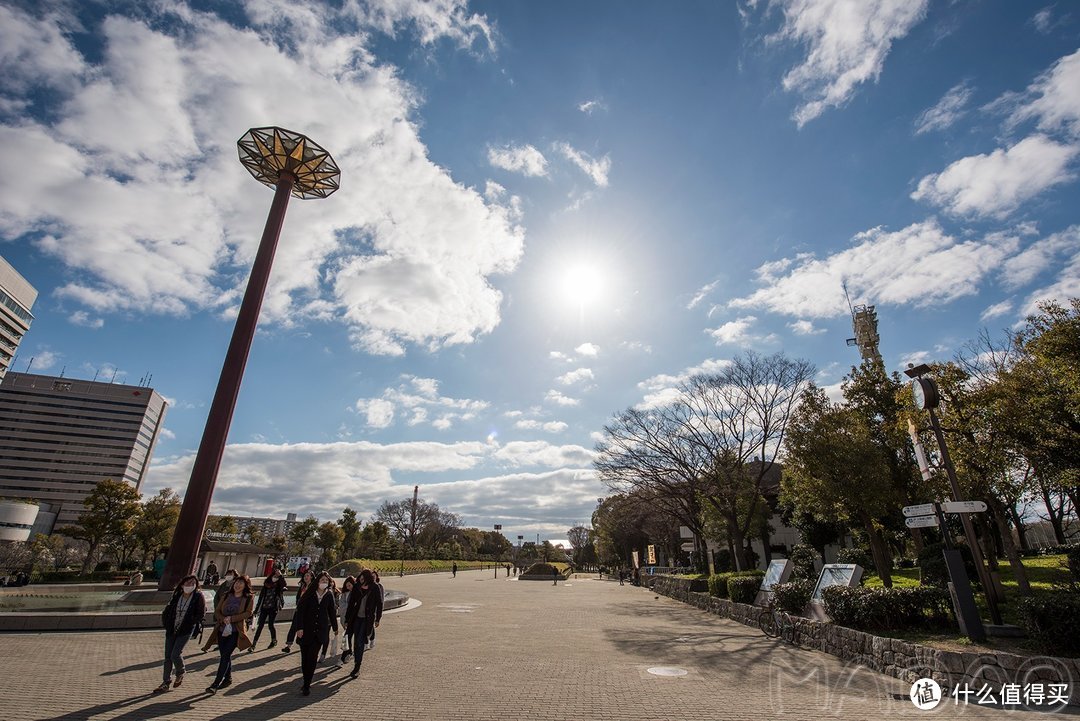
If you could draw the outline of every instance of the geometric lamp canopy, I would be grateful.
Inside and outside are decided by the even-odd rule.
[[[275,187],[281,173],[288,172],[297,178],[291,194],[302,199],[326,197],[338,189],[340,172],[334,161],[328,152],[305,136],[277,127],[251,128],[237,143],[240,161],[256,179],[268,186]]]

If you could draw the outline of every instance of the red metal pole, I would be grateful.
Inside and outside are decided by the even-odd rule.
[[[259,315],[290,195],[296,179],[290,173],[281,173],[276,186],[276,191],[236,321],[184,499],[158,590],[170,590],[194,570],[209,508],[250,348],[254,337]]]

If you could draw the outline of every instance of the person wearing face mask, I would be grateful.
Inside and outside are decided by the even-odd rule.
[[[281,651],[285,653],[291,652],[291,646],[295,639],[297,631],[299,627],[299,618],[295,609],[286,640],[286,644]],[[311,585],[314,575],[312,572],[308,571],[301,575],[301,580],[296,593],[296,603],[298,608],[301,599],[306,591]]]
[[[347,612],[350,596],[356,584],[356,579],[351,575],[346,577],[342,583],[342,589],[338,601],[338,614],[343,624]],[[340,669],[348,660],[351,655],[351,639],[347,632],[342,642],[342,652],[337,665]]]
[[[214,610],[215,627],[208,644],[218,644],[220,659],[215,681],[206,689],[211,694],[232,684],[231,669],[231,656],[234,650],[245,651],[250,645],[250,640],[247,635],[246,621],[253,614],[254,600],[249,577],[245,575],[234,578],[231,591],[222,598]]]
[[[334,594],[331,589],[331,580],[329,574],[324,571],[319,574],[300,598],[295,614],[299,619],[299,626],[296,632],[296,638],[300,645],[303,682],[301,693],[306,696],[310,694],[310,687],[314,674],[320,649],[329,642],[331,628],[336,635],[338,628],[336,608]]]
[[[230,569],[226,571],[223,581],[215,591],[213,607],[216,609],[222,598],[230,592],[234,581],[239,575],[235,569]],[[209,639],[201,649],[204,653],[209,651],[216,643]],[[214,639],[212,634],[211,639]]]
[[[199,634],[206,609],[205,599],[199,590],[199,584],[196,575],[188,575],[182,579],[174,591],[172,598],[163,611],[161,618],[165,633],[165,647],[162,684],[153,690],[155,694],[169,691],[171,687],[180,688],[185,674],[185,665],[182,654],[187,641]],[[171,681],[174,668],[176,673],[175,682]]]
[[[371,570],[363,569],[359,576],[350,598],[345,618],[346,632],[351,638],[351,645],[354,656],[354,667],[349,676],[354,679],[358,677],[368,635],[368,629],[377,627],[381,619],[383,602]]]
[[[271,640],[268,649],[277,646],[275,623],[277,613],[284,605],[284,595],[287,590],[287,583],[276,566],[274,572],[265,579],[257,600],[254,612],[258,619],[258,623],[249,653],[254,652],[264,626],[268,623]]]
[[[380,608],[379,618],[376,619],[376,623],[369,625],[366,650],[373,650],[375,643],[375,630],[377,625],[377,621],[381,619],[381,611],[385,597],[385,592],[379,574],[377,570],[372,570],[373,581],[379,596],[379,610]]]

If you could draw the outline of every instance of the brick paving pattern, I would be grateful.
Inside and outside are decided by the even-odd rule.
[[[212,697],[204,692],[216,668],[217,652],[201,655],[191,643],[184,687],[156,697],[148,693],[160,682],[163,633],[142,631],[0,635],[0,719],[16,721],[131,721],[147,719],[222,720],[311,719],[438,720],[641,720],[946,718],[1045,719],[1045,714],[944,703],[933,711],[918,711],[907,698],[909,685],[814,651],[794,648],[762,636],[757,630],[703,612],[641,588],[579,576],[554,588],[550,583],[494,579],[491,570],[383,579],[387,587],[405,591],[423,603],[417,608],[384,616],[375,650],[366,655],[359,680],[347,680],[346,670],[319,668],[310,697],[300,696],[299,653],[282,654],[278,648],[234,656],[234,685]],[[687,673],[666,678],[648,673],[651,667],[675,667]],[[286,624],[279,623],[279,643],[283,643]]]

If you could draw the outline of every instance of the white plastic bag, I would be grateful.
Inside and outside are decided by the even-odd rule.
[[[329,655],[332,657],[337,655],[337,652],[339,644],[340,633],[338,633],[333,636],[331,643]]]
[[[231,635],[233,631],[232,623],[226,623],[223,627],[220,633],[220,637],[226,637]]]

